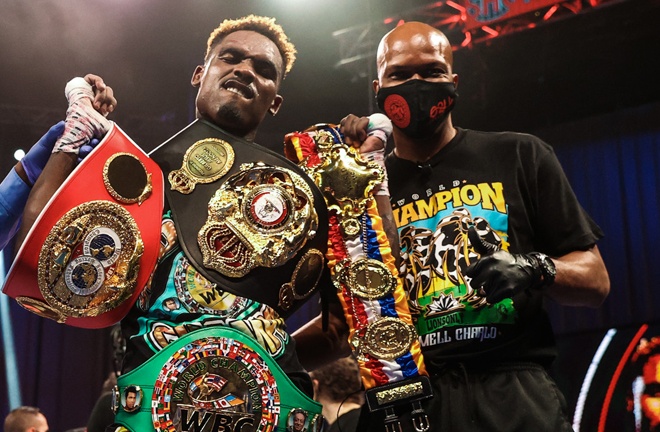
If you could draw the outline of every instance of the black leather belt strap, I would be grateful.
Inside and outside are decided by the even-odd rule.
[[[297,165],[276,153],[257,144],[232,135],[206,121],[198,119],[154,150],[150,155],[160,166],[166,178],[165,195],[172,211],[180,243],[187,257],[198,271],[205,277],[230,293],[266,304],[272,307],[283,317],[289,316],[302,302],[295,302],[287,307],[282,307],[280,299],[280,289],[282,285],[291,282],[298,260],[311,248],[319,249],[323,254],[327,248],[327,234],[328,220],[326,204],[322,195],[315,184]],[[221,185],[234,174],[239,171],[242,164],[262,162],[268,165],[285,168],[299,174],[312,189],[318,220],[318,232],[287,263],[275,268],[256,267],[243,277],[228,277],[203,265],[203,258],[197,239],[198,233],[207,220],[209,201]],[[197,182],[191,192],[183,193],[172,189],[167,177],[173,171],[181,169],[187,151],[197,142],[210,138],[217,138],[230,144],[233,150],[235,159],[229,170],[218,179],[208,183]]]

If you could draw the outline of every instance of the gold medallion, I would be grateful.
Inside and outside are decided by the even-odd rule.
[[[65,214],[51,230],[42,247],[39,258],[38,281],[40,291],[49,306],[68,317],[86,317],[97,316],[116,307],[132,295],[136,283],[139,267],[139,261],[144,249],[138,226],[130,213],[120,205],[107,201],[98,200],[81,204]]]
[[[375,186],[384,180],[384,170],[376,163],[362,160],[357,150],[342,143],[334,144],[331,135],[325,131],[320,131],[315,137],[322,163],[311,169],[311,174],[325,195],[329,210],[336,210],[341,218],[341,226],[347,236],[353,237],[359,233],[359,223],[351,221],[358,219],[364,212],[369,201],[373,199],[371,192]]]
[[[392,274],[385,264],[375,259],[364,258],[353,262],[349,259],[344,260],[336,267],[335,277],[338,281],[346,286],[352,294],[358,297],[371,300],[381,298],[391,293],[396,288],[396,281]]]
[[[291,283],[284,283],[280,289],[279,294],[279,299],[278,306],[286,311],[290,309],[293,305],[294,301],[293,289]]]
[[[181,169],[171,171],[168,176],[169,181],[172,189],[184,194],[190,194],[198,183],[203,184],[213,182],[225,175],[233,166],[235,154],[231,145],[227,142],[223,140],[214,138],[207,138],[196,142],[187,150],[184,156]]]
[[[361,340],[360,346],[362,351],[371,355],[378,359],[393,360],[408,352],[413,343],[416,339],[416,333],[415,328],[399,319],[391,317],[386,317],[370,324],[367,328],[363,338]]]
[[[309,249],[297,264],[293,274],[291,283],[293,291],[293,295],[296,300],[300,300],[304,299],[314,291],[320,279],[325,267],[325,259],[323,253],[316,249]]]
[[[229,277],[243,277],[256,267],[273,268],[284,264],[294,257],[307,241],[315,236],[318,226],[318,216],[314,208],[314,200],[311,188],[300,175],[288,169],[258,163],[242,165],[240,170],[228,178],[217,190],[208,203],[208,218],[198,233],[198,243],[203,259],[203,265]]]
[[[318,284],[324,269],[325,259],[322,253],[318,250],[312,248],[306,252],[297,264],[292,276],[291,282],[284,283],[280,289],[278,305],[285,310],[290,309],[293,304],[293,300],[303,300],[313,293]]]
[[[107,191],[113,198],[122,203],[130,204],[135,203],[141,204],[151,195],[153,188],[151,174],[147,172],[146,168],[142,162],[135,155],[128,153],[116,153],[107,160],[104,166],[103,173],[103,181]]]

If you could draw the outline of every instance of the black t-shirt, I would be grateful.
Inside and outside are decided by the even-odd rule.
[[[548,363],[555,355],[554,340],[549,320],[542,306],[544,296],[538,291],[525,291],[491,306],[463,278],[463,271],[477,256],[467,242],[467,228],[474,224],[484,238],[513,253],[541,252],[557,257],[572,251],[589,249],[604,234],[580,206],[551,147],[534,136],[510,132],[492,133],[457,129],[457,135],[428,162],[420,164],[397,158],[392,152],[386,159],[392,205],[401,240],[401,274],[410,297],[410,306],[420,337],[427,366],[431,368],[448,361],[530,360]]]
[[[327,432],[356,432],[361,411],[361,408],[356,408],[341,415],[337,419],[327,430]]]

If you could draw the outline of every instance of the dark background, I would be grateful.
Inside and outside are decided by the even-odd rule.
[[[605,328],[658,320],[660,267],[657,263],[660,173],[659,139],[660,133],[659,36],[660,1],[652,0],[608,1],[599,6],[455,51],[455,71],[460,76],[458,104],[453,115],[455,125],[472,129],[513,130],[538,134],[555,147],[580,200],[607,234],[600,247],[612,278],[612,294],[600,310],[571,309],[567,312],[549,305],[559,338],[586,338],[595,348]],[[396,16],[429,3],[421,0],[395,1],[359,0],[312,1],[146,0],[0,0],[0,176],[8,172],[15,163],[12,154],[17,147],[27,149],[53,124],[64,117],[66,106],[63,87],[70,78],[90,72],[101,75],[114,90],[120,105],[111,116],[144,150],[151,150],[193,120],[195,90],[189,85],[194,67],[202,62],[207,36],[220,21],[252,13],[276,17],[298,49],[298,59],[280,91],[286,100],[279,114],[263,123],[256,141],[279,151],[284,134],[320,122],[338,122],[346,113],[370,114],[374,104],[370,81],[374,78],[374,55],[342,68],[335,67],[345,53],[345,43],[332,36],[336,30],[372,24],[368,38],[354,42],[373,47],[389,28],[381,23],[385,17]],[[23,311],[11,301],[23,403],[42,407],[54,432],[83,425],[112,363],[109,330],[80,330],[57,325]],[[293,331],[317,312],[313,304],[288,322]],[[0,416],[7,413],[5,362],[0,378]],[[457,45],[463,36],[451,31],[450,40]],[[569,359],[576,344],[565,344]],[[564,388],[571,399],[577,392]],[[562,385],[580,385],[560,379]]]
[[[139,144],[149,151],[193,120],[194,89],[189,84],[195,66],[202,62],[207,35],[223,18],[234,18],[253,13],[276,17],[298,49],[298,60],[280,90],[286,101],[277,117],[266,120],[256,141],[279,150],[284,134],[320,122],[338,122],[346,113],[369,114],[373,106],[372,84],[374,56],[343,69],[334,67],[340,59],[340,41],[331,35],[338,30],[372,23],[373,29],[367,41],[374,45],[389,28],[381,23],[385,17],[397,16],[431,2],[424,0],[243,1],[199,0],[38,0],[32,1],[2,0],[0,8],[0,121],[1,175],[13,166],[13,148],[27,148],[64,114],[67,104],[62,92],[68,79],[90,72],[101,75],[114,90],[120,105],[111,117]],[[454,114],[455,124],[468,128],[533,131],[543,127],[655,101],[660,97],[658,54],[660,36],[657,30],[659,2],[650,0],[605,1],[601,6],[539,24],[536,28],[509,34],[455,52],[455,70],[460,76],[458,104]],[[451,31],[452,43],[459,44],[463,35]],[[367,77],[356,76],[355,69]]]

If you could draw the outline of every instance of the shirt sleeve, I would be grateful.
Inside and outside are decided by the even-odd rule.
[[[16,233],[18,229],[20,216],[22,215],[31,188],[20,178],[14,168],[13,168],[0,184],[0,250],[2,250]]]
[[[576,250],[585,250],[591,247],[603,236],[603,232],[583,208],[579,202],[554,152],[550,147],[548,151],[541,158],[537,176],[538,200],[538,209],[536,221],[537,234],[536,239],[541,251],[554,256],[560,256]]]

